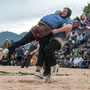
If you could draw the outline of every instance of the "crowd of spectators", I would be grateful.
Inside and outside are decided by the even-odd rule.
[[[83,68],[90,68],[90,39],[89,35],[90,31],[88,33],[87,30],[90,30],[90,29],[87,28],[87,26],[90,26],[90,17],[88,18],[84,15],[82,15],[81,18],[77,17],[74,19],[73,20],[73,27],[70,34],[68,38],[68,42],[66,44],[62,49],[62,50],[54,52],[56,53],[57,61],[57,63],[62,67],[71,67],[76,68],[74,67]]]
[[[38,42],[35,41],[27,45],[21,46],[19,48],[15,49],[15,50],[12,55],[11,53],[10,55],[8,54],[3,57],[1,61],[0,59],[0,65],[6,65],[17,66],[21,66],[21,68],[24,68],[25,65],[27,67],[36,63],[35,62],[36,59],[37,61],[37,56],[36,58],[37,54],[31,55],[30,53],[38,47]],[[0,50],[1,51],[4,49],[9,47],[13,42],[13,39],[10,43],[8,39],[6,39],[5,43],[1,45]],[[32,60],[33,58],[34,60],[34,61]]]

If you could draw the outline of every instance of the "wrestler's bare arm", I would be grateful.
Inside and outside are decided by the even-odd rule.
[[[52,33],[55,34],[59,32],[66,32],[66,38],[69,34],[71,29],[72,29],[73,25],[71,24],[66,24],[68,25],[64,25],[62,28],[56,29],[53,30]]]

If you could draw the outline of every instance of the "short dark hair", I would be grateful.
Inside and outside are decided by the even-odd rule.
[[[66,7],[64,8],[68,10],[67,17],[70,17],[72,13],[72,10],[69,8]]]

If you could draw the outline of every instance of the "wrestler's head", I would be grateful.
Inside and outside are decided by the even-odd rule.
[[[66,7],[65,7],[63,11],[62,12],[62,17],[65,18],[70,17],[72,12],[71,9],[70,9]]]

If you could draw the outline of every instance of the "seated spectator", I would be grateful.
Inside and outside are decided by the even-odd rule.
[[[38,52],[39,49],[38,42],[35,42],[35,44],[32,42],[28,51],[25,57],[25,60],[22,65],[21,68],[24,68],[26,65],[26,68],[28,68],[30,64],[30,61],[33,56],[36,52]],[[34,55],[33,62],[34,60],[34,65],[35,63],[36,57]]]
[[[72,54],[72,58],[71,56],[69,63],[71,68],[75,67],[74,66],[74,56]]]
[[[79,55],[78,54],[78,58],[77,56],[74,60],[74,67],[81,67],[82,62],[84,61],[82,57]]]
[[[69,60],[70,62],[70,55],[67,55],[65,60],[67,60],[63,63],[65,63],[66,67],[70,67]]]
[[[21,65],[21,61],[22,57],[24,54],[23,48],[21,47],[20,47],[16,49],[17,57],[17,65],[20,66]]]
[[[88,41],[88,35],[84,32],[82,33],[83,37],[82,43],[84,43]]]
[[[84,52],[83,56],[83,60],[85,61],[82,62],[80,67],[83,68],[87,68],[88,61],[86,60],[88,60],[87,56],[87,52]]]
[[[81,33],[78,33],[77,38],[78,44],[80,44],[83,39],[83,37]]]
[[[86,50],[90,49],[90,39],[88,39],[88,41],[85,47],[88,49]]]

